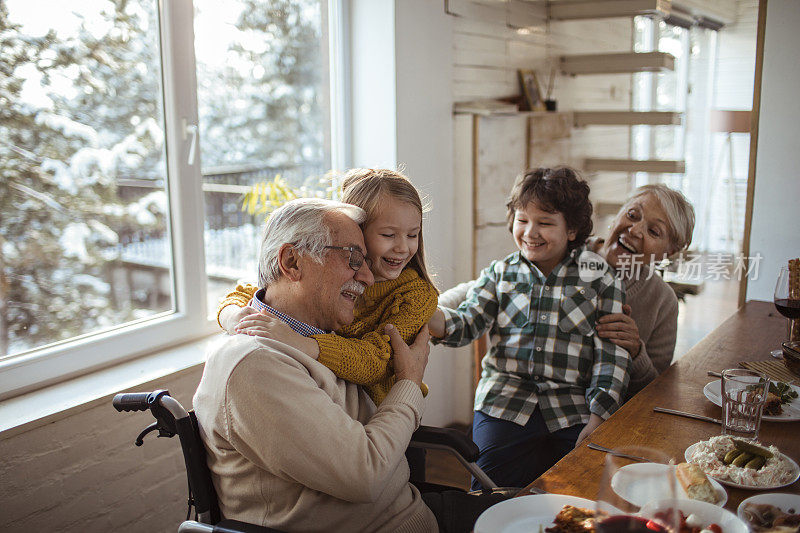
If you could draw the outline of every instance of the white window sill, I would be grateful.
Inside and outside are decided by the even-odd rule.
[[[102,403],[109,402],[113,395],[168,375],[190,370],[204,363],[207,344],[220,337],[219,333],[201,339],[163,350],[105,369],[0,402],[0,441],[4,439],[52,422]]]

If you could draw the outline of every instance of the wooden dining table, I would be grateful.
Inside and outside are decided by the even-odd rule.
[[[572,451],[519,494],[530,494],[533,487],[547,492],[596,499],[604,467],[605,453],[587,448],[588,441],[610,448],[633,445],[657,448],[682,463],[685,449],[694,443],[721,434],[720,424],[653,411],[658,406],[718,418],[722,417],[721,409],[704,396],[703,389],[706,384],[718,378],[708,377],[708,372],[740,367],[740,362],[771,360],[770,351],[779,347],[787,332],[786,319],[779,315],[771,302],[749,301],[741,308],[605,421],[577,448]],[[796,462],[800,462],[800,421],[785,422],[762,421],[758,440],[773,445]],[[724,507],[735,513],[740,501],[761,492],[725,486],[729,498]],[[768,492],[800,494],[800,480],[791,485]]]

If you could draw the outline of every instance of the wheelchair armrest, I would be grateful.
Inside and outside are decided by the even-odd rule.
[[[413,434],[411,440],[411,444],[416,447],[428,447],[449,448],[471,463],[476,461],[479,454],[479,450],[476,444],[463,433],[455,429],[426,426],[420,426]]]
[[[251,524],[233,520],[223,520],[215,525],[210,525],[190,520],[182,523],[178,529],[178,533],[284,533],[268,527]]]
[[[281,531],[271,528],[242,522],[234,520],[223,520],[214,526],[213,533],[282,533]]]

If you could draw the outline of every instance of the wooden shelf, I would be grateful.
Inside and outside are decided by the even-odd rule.
[[[618,202],[604,201],[599,201],[593,202],[594,208],[593,213],[598,217],[602,217],[613,216],[617,214],[624,204],[624,202]]]
[[[667,17],[671,10],[671,0],[563,0],[556,2],[548,3],[548,17],[553,20],[568,20],[591,19],[619,17],[630,17],[643,15]]]
[[[560,68],[562,73],[570,75],[587,74],[605,74],[643,72],[650,72],[674,69],[674,57],[668,53],[660,52],[649,52],[645,53],[627,53],[597,54],[562,56],[560,60]]]
[[[637,125],[680,125],[682,121],[682,113],[674,112],[664,112],[654,111],[644,112],[622,111],[573,111],[574,122],[573,123],[574,127],[583,127],[593,125],[622,125],[626,126]]]
[[[663,173],[685,173],[685,161],[679,160],[642,160],[620,159],[607,159],[589,158],[584,160],[583,169],[588,172],[602,171],[617,172],[640,172]]]

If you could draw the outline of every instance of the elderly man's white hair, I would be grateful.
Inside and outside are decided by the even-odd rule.
[[[303,254],[307,255],[320,264],[327,246],[333,245],[331,231],[325,220],[326,213],[341,212],[360,225],[366,220],[366,212],[357,206],[331,200],[312,198],[303,198],[290,201],[277,209],[269,216],[264,228],[259,258],[259,286],[264,287],[278,280],[281,274],[279,266],[279,252],[282,244],[291,243]]]

